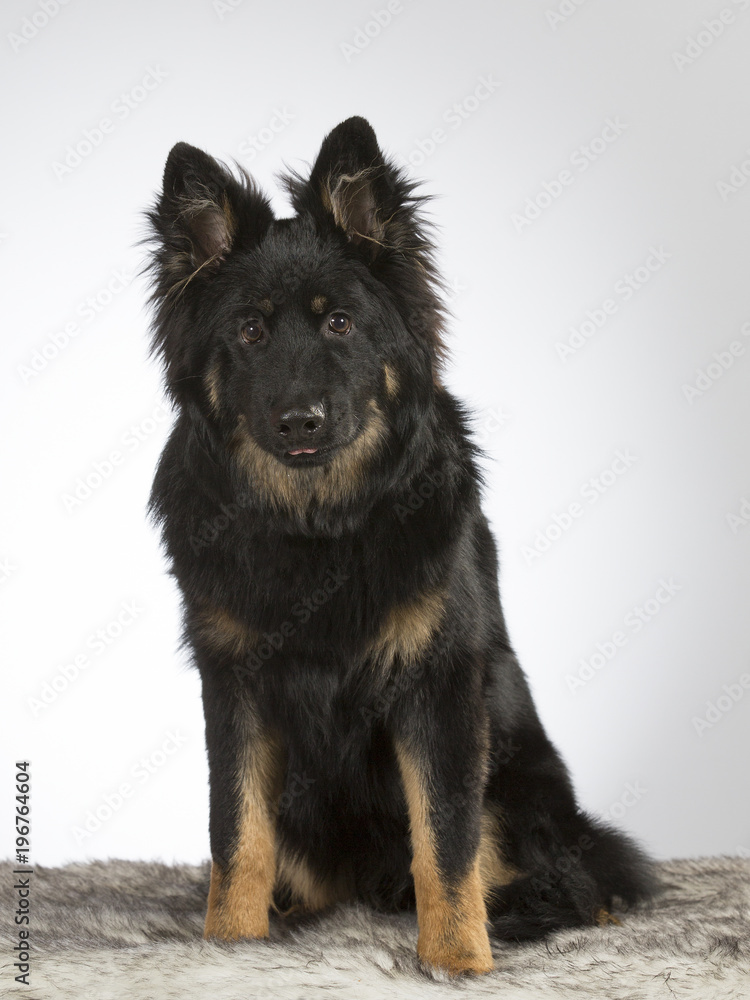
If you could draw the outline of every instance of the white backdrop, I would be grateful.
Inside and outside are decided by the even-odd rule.
[[[657,857],[750,851],[750,638],[747,627],[750,590],[750,291],[750,0],[629,0],[519,0],[498,4],[417,0],[265,4],[244,0],[97,3],[92,0],[11,0],[2,9],[4,144],[0,258],[4,277],[3,454],[5,515],[0,549],[4,634],[0,855],[11,851],[13,762],[31,759],[33,862],[112,856],[196,861],[208,856],[206,771],[198,678],[177,648],[178,599],[144,512],[152,474],[169,426],[156,366],[147,358],[146,288],[141,277],[143,221],[172,143],[182,139],[247,166],[267,190],[284,161],[297,169],[312,161],[327,130],[354,113],[370,119],[384,148],[426,181],[454,314],[448,382],[477,412],[477,433],[488,454],[486,507],[502,547],[501,583],[510,630],[548,729],[570,764],[583,805],[634,832]]]

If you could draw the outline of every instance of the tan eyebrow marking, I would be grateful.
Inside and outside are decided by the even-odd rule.
[[[322,314],[325,310],[327,305],[327,298],[322,295],[316,295],[311,302],[311,308],[313,312],[318,315]]]

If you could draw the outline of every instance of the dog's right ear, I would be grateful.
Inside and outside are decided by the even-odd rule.
[[[173,147],[166,162],[162,192],[149,216],[157,244],[154,255],[154,265],[157,272],[157,296],[181,286],[199,272],[209,276],[234,248],[250,248],[263,234],[274,218],[268,200],[258,191],[251,179],[243,171],[239,180],[223,165],[201,150],[181,141]]]

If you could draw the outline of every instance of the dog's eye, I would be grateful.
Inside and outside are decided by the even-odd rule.
[[[329,319],[329,329],[333,332],[340,335],[345,335],[350,332],[352,325],[351,319],[346,315],[342,313],[333,313]]]
[[[243,341],[248,344],[253,344],[258,342],[263,336],[263,327],[259,321],[248,321],[241,329],[240,334]]]

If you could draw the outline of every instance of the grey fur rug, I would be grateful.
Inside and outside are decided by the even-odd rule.
[[[416,958],[416,920],[414,914],[381,915],[359,906],[342,906],[326,914],[293,921],[274,919],[270,941],[229,944],[204,943],[201,935],[209,866],[170,866],[154,863],[119,861],[73,864],[59,869],[37,868],[31,884],[31,986],[15,984],[11,946],[4,942],[0,964],[0,995],[42,1000],[121,1000],[244,1000],[330,998],[396,1000],[401,998],[488,997],[516,1000],[584,998],[628,1000],[647,998],[714,1000],[750,998],[750,861],[734,858],[669,861],[658,866],[664,890],[652,906],[622,916],[623,925],[558,933],[544,943],[520,946],[492,943],[497,970],[484,978],[455,982],[440,974],[420,972]],[[7,902],[12,884],[11,864],[3,864],[3,938],[17,944]]]

